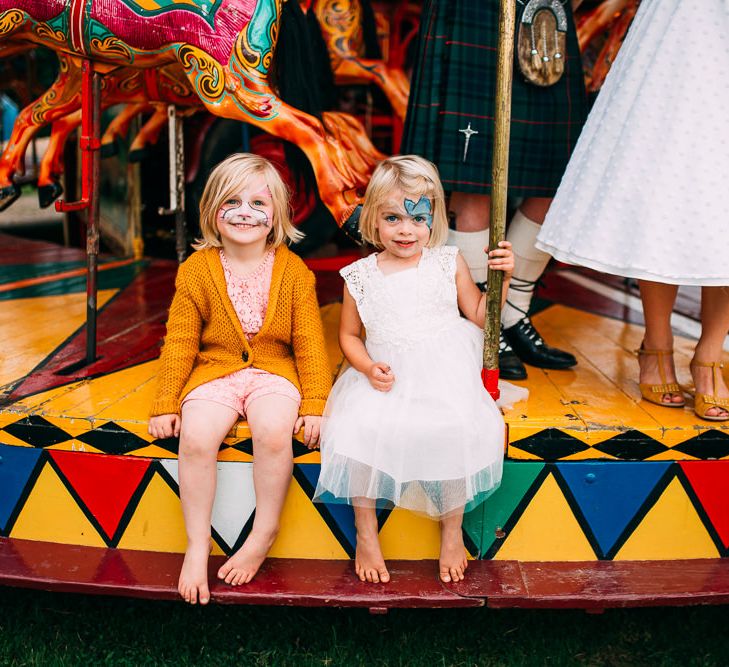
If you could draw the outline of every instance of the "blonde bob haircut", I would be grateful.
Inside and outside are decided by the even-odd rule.
[[[253,178],[262,175],[272,195],[273,211],[273,219],[267,242],[269,248],[275,248],[285,242],[297,242],[305,236],[292,225],[289,200],[290,194],[278,171],[270,161],[258,155],[246,153],[240,153],[229,156],[214,168],[207,181],[200,202],[200,227],[202,238],[197,240],[192,246],[197,250],[213,247],[218,248],[223,247],[217,224],[218,212],[225,201],[240,194],[248,185]]]
[[[383,249],[378,230],[378,213],[381,207],[394,190],[398,189],[410,199],[416,201],[422,196],[430,199],[432,210],[432,226],[427,247],[441,246],[447,241],[448,229],[444,192],[437,169],[433,163],[417,155],[402,155],[388,158],[381,162],[374,171],[366,191],[363,207],[360,218],[360,232],[364,240],[378,249]]]

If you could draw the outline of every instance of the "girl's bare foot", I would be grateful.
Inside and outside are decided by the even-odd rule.
[[[233,586],[249,583],[256,574],[267,555],[275,539],[276,534],[263,535],[252,532],[246,540],[242,547],[225,562],[218,571],[218,577]]]
[[[364,533],[357,532],[357,540],[355,562],[355,571],[357,575],[362,582],[380,583],[386,583],[390,581],[390,576],[385,564],[380,545],[377,533]]]
[[[442,526],[441,533],[441,545],[439,563],[439,574],[441,581],[446,583],[462,581],[465,577],[465,571],[468,566],[467,556],[459,523],[457,528]]]
[[[207,567],[210,548],[209,544],[204,543],[200,546],[188,544],[178,583],[178,592],[185,601],[193,605],[199,603],[203,605],[207,604],[210,598]]]

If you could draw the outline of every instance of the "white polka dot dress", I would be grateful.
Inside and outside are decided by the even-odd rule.
[[[564,262],[586,266],[603,272],[664,283],[713,286],[729,284],[729,0],[643,0],[625,41],[590,114],[537,241],[537,246]]]

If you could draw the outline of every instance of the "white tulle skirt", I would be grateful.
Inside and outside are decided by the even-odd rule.
[[[500,410],[481,384],[482,336],[480,329],[466,320],[460,320],[456,326],[405,349],[367,343],[371,358],[389,363],[395,376],[394,387],[387,393],[375,390],[364,375],[352,368],[347,369],[336,382],[328,400],[322,425],[321,453],[322,469],[314,500],[376,506],[380,508],[402,507],[435,518],[473,508],[500,485],[505,440],[505,425]],[[504,389],[512,401],[526,398],[527,391],[510,385]]]

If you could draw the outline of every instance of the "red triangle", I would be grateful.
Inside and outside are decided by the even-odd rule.
[[[49,452],[67,480],[103,529],[109,539],[112,539],[127,506],[151,462],[149,459],[124,456],[114,456],[58,450]]]
[[[681,466],[725,548],[729,548],[729,496],[726,491],[729,481],[729,461],[687,461],[679,462]]]

